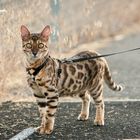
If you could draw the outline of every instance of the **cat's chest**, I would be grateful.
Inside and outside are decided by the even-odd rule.
[[[28,70],[28,74],[29,78],[27,79],[33,79],[31,81],[34,83],[40,88],[49,86],[52,82],[53,84],[52,79],[53,81],[53,74],[51,73],[47,73],[45,68],[43,69],[36,74],[33,74],[36,72],[33,70],[31,68],[29,72]]]
[[[44,70],[44,72],[39,73],[34,79],[38,86],[41,87],[47,87],[51,85],[52,83],[53,85],[53,76],[49,76],[49,73],[47,76],[47,74]]]

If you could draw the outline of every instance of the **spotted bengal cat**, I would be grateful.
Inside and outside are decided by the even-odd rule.
[[[62,60],[56,59],[51,57],[49,53],[49,49],[47,44],[50,34],[50,27],[46,26],[41,33],[30,33],[28,29],[23,25],[21,26],[22,48],[26,57],[26,66],[28,81],[29,85],[32,89],[38,105],[40,114],[42,120],[41,125],[38,129],[38,132],[42,134],[43,133],[50,134],[53,130],[55,118],[55,115],[58,103],[59,96],[73,96],[78,95],[82,100],[82,106],[80,116],[79,114],[78,119],[83,121],[88,119],[89,114],[90,98],[93,98],[96,106],[96,116],[94,122],[95,125],[104,125],[104,111],[103,88],[104,79],[109,88],[115,91],[121,91],[122,89],[121,85],[116,85],[112,79],[110,71],[106,61],[104,58],[100,58],[92,60],[88,60],[80,62],[72,63],[63,63]],[[94,56],[99,54],[95,52],[83,51],[85,52],[81,52],[71,58],[80,58]]]

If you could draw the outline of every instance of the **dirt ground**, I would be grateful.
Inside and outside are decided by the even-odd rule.
[[[139,12],[140,6],[140,1],[138,0],[85,0],[72,0],[68,1],[64,0],[46,0],[44,3],[44,0],[36,0],[32,1],[26,0],[0,0],[0,53],[0,100],[4,101],[7,100],[19,101],[23,100],[33,100],[32,95],[27,85],[26,78],[24,63],[24,59],[21,47],[20,26],[23,24],[29,28],[31,32],[41,32],[45,25],[47,24],[51,25],[52,30],[52,34],[49,43],[50,50],[53,57],[60,58],[71,56],[81,51],[86,50],[96,50],[100,48],[108,45],[108,41],[105,41],[110,38],[114,38],[118,39],[125,35],[128,31],[131,35],[131,31],[134,32],[140,31],[140,16]],[[59,40],[53,40],[54,33],[53,29],[58,26],[59,33],[55,32],[58,36]],[[57,9],[56,13],[52,13]],[[52,2],[54,2],[52,7]]]
[[[113,101],[120,100],[126,101],[131,100],[135,100],[140,101],[140,97],[139,93],[140,87],[139,83],[140,75],[140,65],[139,67],[140,59],[137,58],[139,58],[140,52],[139,50],[132,52],[131,52],[124,54],[113,56],[106,58],[110,68],[112,75],[112,76],[116,83],[121,84],[125,87],[124,88],[123,92],[119,93],[112,92],[106,85],[105,87],[104,94],[105,100]],[[123,35],[117,36],[114,39],[101,41],[97,43],[85,44],[81,46],[81,50],[86,50],[86,47],[90,46],[94,46],[93,47],[89,47],[91,51],[98,49],[99,54],[105,54],[109,53],[122,51],[131,49],[139,47],[140,41],[140,31],[138,31],[127,35]],[[16,102],[25,101],[30,102],[35,101],[31,90],[27,84],[26,74],[24,72],[24,75],[19,75],[18,79],[10,79],[9,91],[5,94],[4,92],[0,93],[0,102],[8,101],[12,101]],[[77,97],[76,100],[70,99],[69,99],[69,98],[65,101],[77,101]],[[74,49],[74,51],[81,51],[78,49]],[[12,81],[16,82],[16,84],[11,83]],[[68,52],[72,54],[73,53],[74,55],[74,52]],[[25,71],[25,68],[23,68],[22,71]],[[66,52],[65,55],[67,54],[68,55]],[[24,81],[19,81],[22,80]]]

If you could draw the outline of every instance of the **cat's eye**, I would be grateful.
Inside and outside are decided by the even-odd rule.
[[[43,43],[39,43],[38,46],[38,48],[42,49],[44,46],[44,44]]]
[[[32,45],[29,43],[27,43],[26,46],[29,50],[30,49],[32,48]]]

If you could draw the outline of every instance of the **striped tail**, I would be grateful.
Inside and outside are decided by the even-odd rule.
[[[124,88],[120,85],[116,85],[116,84],[113,80],[111,74],[111,73],[107,64],[106,62],[105,72],[104,76],[106,84],[108,85],[108,87],[114,91],[122,91],[123,89]]]

